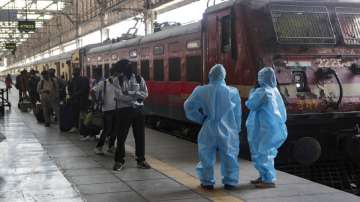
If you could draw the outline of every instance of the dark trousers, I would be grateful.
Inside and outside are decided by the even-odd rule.
[[[131,125],[133,129],[133,133],[135,141],[135,147],[136,159],[138,162],[145,161],[145,120],[143,110],[142,108],[134,108],[131,107],[127,108],[123,108],[118,110],[118,119],[117,124],[119,125],[119,129],[117,135],[117,147],[115,155],[115,163],[124,163],[125,151],[125,142]]]
[[[104,127],[98,143],[96,147],[102,147],[105,143],[106,138],[109,137],[110,137],[109,143],[109,147],[113,147],[116,137],[116,110],[113,110],[109,111],[105,111],[104,114]]]
[[[77,103],[72,103],[71,106],[72,106],[73,114],[73,125],[75,128],[79,128],[80,111],[80,105]]]

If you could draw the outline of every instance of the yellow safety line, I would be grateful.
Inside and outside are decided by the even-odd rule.
[[[146,157],[148,162],[152,167],[154,169],[173,179],[194,191],[199,194],[215,202],[246,202],[243,200],[230,195],[226,192],[222,190],[217,188],[213,191],[207,191],[203,189],[199,186],[199,180],[195,177],[183,171],[182,171],[175,167],[157,159],[153,157],[149,156]],[[132,146],[126,145],[126,150],[129,152],[134,153],[134,149]]]

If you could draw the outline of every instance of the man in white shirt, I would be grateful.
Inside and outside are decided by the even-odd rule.
[[[114,145],[116,137],[116,105],[115,94],[116,88],[113,82],[113,73],[112,76],[105,80],[98,82],[92,89],[92,94],[95,99],[101,102],[103,114],[104,122],[104,127],[98,143],[94,151],[97,154],[102,155],[104,154],[103,149],[104,144],[107,137],[110,137],[109,144],[108,152],[113,154],[115,150]]]
[[[137,167],[143,169],[151,169],[150,165],[145,161],[145,117],[143,111],[144,99],[146,99],[148,95],[148,91],[144,79],[133,70],[131,62],[125,59],[116,63],[114,68],[118,76],[114,80],[114,85],[119,89],[116,91],[117,103],[119,130],[117,134],[117,147],[115,155],[115,164],[113,168],[114,171],[119,171],[123,168],[125,161],[124,162],[125,152],[125,143],[130,126],[132,125],[136,148],[135,146],[136,153]]]

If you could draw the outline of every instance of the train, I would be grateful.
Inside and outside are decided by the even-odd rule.
[[[289,138],[281,149],[278,160],[284,162],[295,162],[307,165],[320,161],[339,159],[349,159],[359,163],[360,155],[360,73],[360,4],[349,0],[328,1],[322,0],[311,1],[273,0],[229,0],[207,8],[200,22],[174,27],[145,36],[141,36],[113,43],[91,45],[72,52],[38,61],[26,66],[40,71],[51,67],[55,68],[58,76],[63,75],[69,80],[73,67],[81,67],[83,75],[91,78],[95,71],[101,71],[105,77],[109,76],[112,65],[120,59],[126,58],[133,62],[134,66],[146,81],[150,95],[146,101],[145,110],[148,116],[158,117],[187,123],[183,109],[183,103],[196,86],[208,83],[208,70],[215,64],[220,63],[225,66],[227,73],[226,83],[239,89],[243,104],[248,99],[250,90],[255,86],[257,71],[264,66],[271,66],[275,70],[279,88],[287,108],[288,116],[287,124],[289,131]],[[246,130],[242,129],[242,145],[246,148]],[[244,122],[248,111],[243,105]]]

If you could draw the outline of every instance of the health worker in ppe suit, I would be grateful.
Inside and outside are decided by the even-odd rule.
[[[221,160],[221,171],[223,178],[224,189],[235,189],[238,184],[239,178],[239,166],[238,162],[239,146],[239,135],[241,128],[241,103],[239,93],[237,89],[226,85],[225,81],[226,71],[222,65],[217,64],[209,71],[209,84],[197,87],[186,101],[184,105],[185,112],[188,119],[202,125],[202,127],[198,135],[198,153],[200,161],[197,166],[197,173],[201,182],[201,186],[205,189],[210,190],[214,189],[215,180],[214,175],[214,165],[216,161],[216,151],[219,151]]]
[[[258,72],[258,87],[252,90],[248,99],[245,104],[250,110],[248,118],[246,122],[248,139],[251,153],[251,157],[254,164],[260,175],[261,176],[257,179],[250,182],[260,188],[270,188],[275,187],[276,175],[276,171],[274,167],[274,160],[277,155],[278,149],[284,142],[287,137],[287,129],[285,123],[287,118],[286,109],[280,93],[277,88],[277,84],[275,74],[271,67],[265,67]]]

